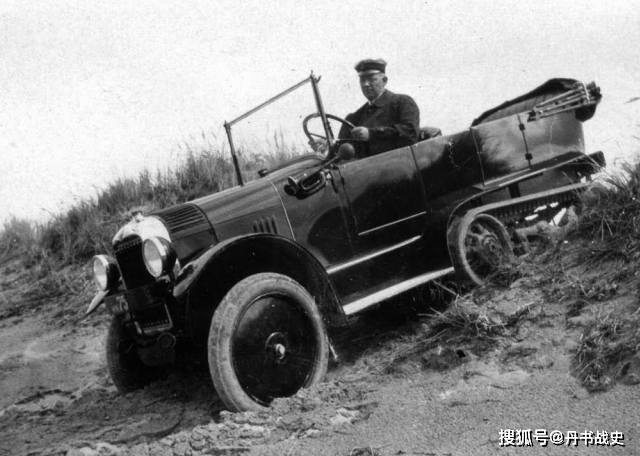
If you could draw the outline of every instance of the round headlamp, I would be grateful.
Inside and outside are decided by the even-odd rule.
[[[112,258],[106,255],[98,255],[93,258],[92,265],[93,279],[97,286],[102,291],[106,291],[116,286],[120,277],[120,273],[116,261]]]
[[[157,278],[172,272],[173,267],[176,262],[176,255],[170,243],[165,239],[157,237],[152,237],[145,240],[143,244],[143,257],[145,265],[150,274]]]

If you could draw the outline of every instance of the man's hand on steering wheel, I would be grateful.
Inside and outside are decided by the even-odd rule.
[[[368,141],[369,139],[369,132],[368,128],[360,126],[356,127],[351,130],[351,138],[355,140],[362,141]]]
[[[312,148],[316,151],[324,153],[327,149],[328,140],[326,136],[314,133],[311,133],[308,129],[308,125],[309,121],[315,118],[321,117],[319,113],[313,113],[304,118],[303,123],[303,130],[305,134],[309,139],[309,143]],[[334,120],[348,126],[349,128],[353,130],[357,128],[350,122],[344,119],[334,115],[330,114],[326,114],[326,118],[329,119]],[[320,139],[320,141],[314,139],[314,137]]]

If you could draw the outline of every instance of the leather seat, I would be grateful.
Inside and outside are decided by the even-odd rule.
[[[440,129],[436,127],[431,127],[427,126],[425,127],[421,127],[418,137],[418,141],[421,141],[429,139],[440,136],[442,136],[442,133]]]

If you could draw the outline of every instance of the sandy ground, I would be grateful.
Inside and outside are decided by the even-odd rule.
[[[520,279],[505,289],[476,295],[476,300],[448,304],[481,313],[483,320],[509,329],[485,339],[454,338],[417,349],[421,334],[427,332],[433,316],[389,323],[388,313],[357,320],[341,345],[342,361],[331,368],[326,382],[295,397],[277,401],[269,412],[232,414],[224,411],[205,373],[178,374],[140,391],[121,396],[110,383],[105,364],[103,345],[109,318],[104,310],[86,321],[78,318],[55,319],[56,310],[41,306],[25,312],[4,312],[0,324],[0,455],[27,454],[109,455],[114,454],[153,455],[375,455],[640,454],[640,360],[633,358],[611,378],[615,380],[605,391],[589,392],[576,380],[574,354],[585,327],[605,313],[632,314],[638,310],[637,280],[632,273],[611,292],[576,310],[576,285],[603,280],[601,271],[580,279],[576,271],[564,276],[578,279],[550,281],[539,274]],[[550,443],[543,447],[533,436],[534,430],[560,431],[566,439],[570,432],[615,432],[623,446],[588,445],[587,437],[573,445]],[[11,284],[21,281],[14,265],[3,277],[1,302],[7,306],[20,297]],[[521,430],[532,430],[531,446],[501,446],[501,431],[512,430],[520,437],[527,437]]]

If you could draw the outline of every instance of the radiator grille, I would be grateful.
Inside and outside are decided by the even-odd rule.
[[[116,258],[121,274],[127,289],[131,289],[154,282],[155,280],[148,271],[144,263],[142,248],[142,239],[138,236],[129,236],[121,242],[114,246]]]

